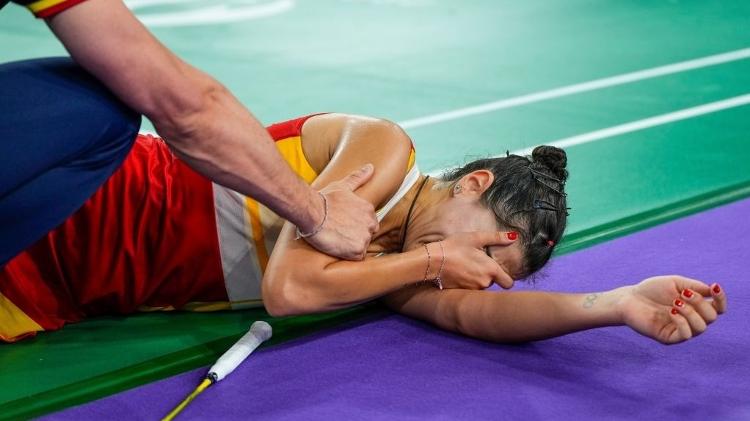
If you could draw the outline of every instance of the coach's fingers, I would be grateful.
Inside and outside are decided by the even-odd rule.
[[[341,180],[351,191],[356,191],[360,187],[368,182],[372,177],[374,173],[374,166],[368,163],[364,166],[358,169],[353,171]]]

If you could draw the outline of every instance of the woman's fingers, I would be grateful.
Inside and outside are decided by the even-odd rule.
[[[669,310],[669,315],[675,327],[675,329],[671,332],[667,338],[666,343],[670,344],[674,344],[686,341],[692,337],[692,331],[687,319],[680,314],[679,310],[673,307],[673,308]]]
[[[727,303],[726,295],[722,288],[716,283],[711,286],[711,295],[713,298],[712,304],[715,310],[718,314],[722,314],[726,311]]]
[[[716,320],[718,316],[718,313],[714,306],[713,302],[705,299],[698,293],[686,287],[681,294],[681,299],[694,308],[695,310],[706,323],[706,324],[710,324]]]
[[[500,231],[485,232],[477,231],[477,232],[464,233],[466,239],[476,248],[482,250],[489,246],[507,246],[513,244],[518,238],[518,232],[498,232]]]
[[[687,322],[692,333],[692,336],[698,336],[706,330],[707,326],[706,322],[694,308],[694,307],[686,303],[680,299],[677,299],[673,302],[672,313],[676,310]]]
[[[477,258],[482,260],[483,276],[486,283],[482,285],[482,288],[487,288],[491,286],[493,282],[505,289],[510,289],[513,285],[513,279],[503,268],[498,262],[486,254],[481,252],[478,253]]]
[[[505,289],[509,289],[513,287],[514,281],[512,277],[506,273],[504,269],[499,265],[496,264],[497,268],[493,276],[493,280],[496,284]]]
[[[694,279],[681,276],[675,276],[674,278],[679,289],[681,291],[685,289],[689,289],[701,295],[706,297],[710,295],[710,289],[709,285],[701,281]]]
[[[726,296],[722,288],[716,283],[709,285],[693,279],[681,277],[671,277],[681,294],[673,301],[668,313],[671,323],[664,325],[658,336],[663,343],[673,344],[685,341],[704,332],[710,323],[714,322],[719,316],[726,311]]]

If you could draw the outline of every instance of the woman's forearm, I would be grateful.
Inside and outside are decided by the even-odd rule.
[[[453,290],[437,291],[424,290],[411,295],[407,292],[403,294],[396,293],[388,299],[390,305],[405,314],[432,322],[443,328],[481,339],[497,342],[519,342],[545,339],[592,328],[623,324],[618,305],[624,291],[622,288],[606,292],[583,294],[569,294],[531,291],[505,292]]]
[[[314,313],[334,310],[347,307],[372,300],[397,291],[408,285],[419,283],[424,280],[427,267],[427,255],[422,247],[408,252],[367,259],[360,262],[343,261],[332,259],[322,265],[322,269],[317,268],[320,262],[313,263],[309,266],[275,265],[269,264],[269,269],[264,276],[263,293],[264,304],[270,313],[278,316]],[[433,263],[427,276],[428,280],[434,278],[439,267]],[[272,259],[284,259],[283,252],[279,251]]]

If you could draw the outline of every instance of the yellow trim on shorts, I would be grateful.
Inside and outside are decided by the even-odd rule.
[[[33,332],[45,330],[0,292],[0,339],[9,342],[15,341],[18,337]]]

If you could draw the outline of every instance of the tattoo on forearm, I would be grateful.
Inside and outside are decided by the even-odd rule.
[[[593,293],[585,297],[583,305],[584,308],[589,308],[593,307],[593,306],[598,298],[599,298],[601,294],[597,293]]]

